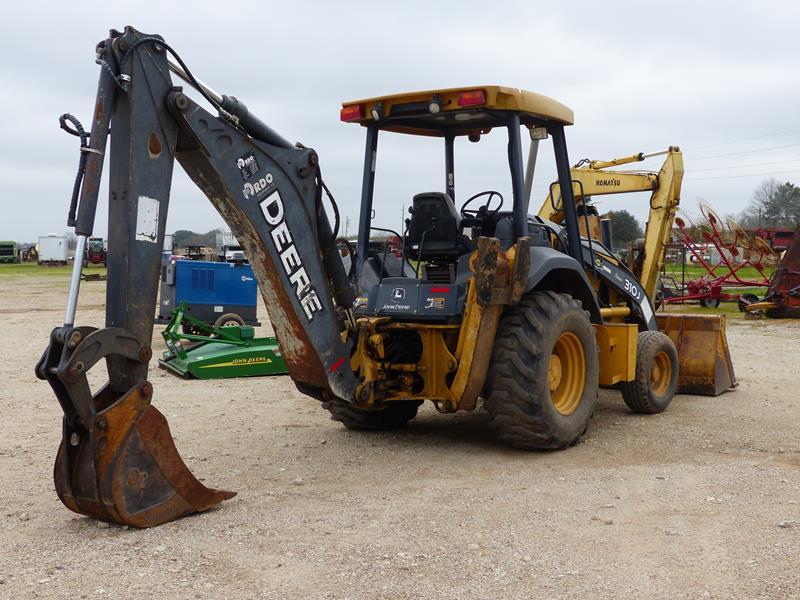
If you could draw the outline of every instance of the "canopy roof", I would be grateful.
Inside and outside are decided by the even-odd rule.
[[[439,136],[450,135],[465,135],[487,132],[493,127],[507,126],[507,112],[517,112],[523,125],[530,127],[556,123],[564,125],[572,125],[574,118],[572,110],[559,102],[540,94],[515,88],[499,86],[472,86],[464,87],[403,93],[346,102],[342,104],[341,120],[367,125],[373,122],[373,108],[378,111],[380,129],[418,135]],[[431,111],[431,103],[438,104],[438,110]]]

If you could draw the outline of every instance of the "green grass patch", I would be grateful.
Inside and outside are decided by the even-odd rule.
[[[671,313],[684,313],[709,315],[725,314],[728,319],[744,319],[743,313],[739,311],[737,302],[732,301],[721,302],[717,308],[707,308],[703,307],[698,304],[675,304],[667,305],[664,312]]]
[[[701,266],[693,265],[686,265],[685,270],[685,277],[687,282],[704,276],[708,273],[706,269]],[[740,279],[756,281],[760,280],[762,276],[754,267],[745,267],[736,272]],[[665,270],[666,275],[674,277],[677,282],[681,283],[681,266],[676,264],[667,263]],[[723,266],[715,269],[715,276],[722,276],[728,272],[728,268]],[[770,278],[775,270],[775,266],[766,266],[764,270],[765,275]]]
[[[740,312],[736,301],[721,301],[718,308],[705,308],[696,301],[692,301],[682,304],[668,304],[666,310],[670,312],[713,315],[718,314],[724,314],[730,319],[743,319],[744,315]],[[722,292],[733,295],[748,293],[756,294],[761,299],[766,293],[766,287],[745,287],[724,286]],[[708,271],[700,265],[685,265],[685,283],[708,275]],[[740,279],[747,281],[760,281],[762,276],[754,267],[746,267],[736,272]],[[667,263],[665,271],[665,275],[674,277],[676,283],[680,286],[681,282],[681,266]],[[774,266],[764,267],[764,274],[770,279],[775,269]],[[715,275],[721,276],[729,271],[726,267],[722,267],[715,270]]]
[[[0,278],[13,277],[38,276],[55,277],[70,277],[72,270],[72,265],[62,266],[51,266],[39,265],[35,263],[21,263],[19,264],[0,264]],[[84,267],[84,273],[96,274],[106,274],[106,268],[97,266]]]

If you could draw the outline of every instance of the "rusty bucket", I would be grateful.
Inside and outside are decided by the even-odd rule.
[[[56,459],[54,470],[55,487],[59,497],[66,506],[75,512],[104,520],[141,528],[156,526],[194,512],[201,512],[235,495],[231,492],[207,488],[192,475],[177,451],[165,417],[151,404],[152,386],[145,380],[95,417],[92,424],[81,433],[73,431],[62,440]]]
[[[152,351],[137,338],[119,328],[66,327],[53,329],[50,343],[36,367],[36,376],[49,382],[63,408],[62,439],[55,461],[54,480],[59,499],[72,511],[99,519],[142,528],[155,526],[195,512],[200,512],[236,495],[232,492],[207,488],[193,476],[177,451],[165,417],[151,405],[152,385],[145,379],[127,378],[133,371],[143,376]],[[110,381],[93,396],[86,373],[100,360],[108,360]],[[128,365],[128,369],[120,370],[118,364]]]
[[[680,373],[678,391],[682,393],[716,396],[737,385],[726,336],[726,324],[724,315],[662,314],[657,315],[659,329],[670,337],[678,352]]]

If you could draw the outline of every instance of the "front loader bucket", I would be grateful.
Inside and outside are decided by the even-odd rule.
[[[150,404],[152,385],[146,381],[137,385],[107,408],[99,412],[82,435],[74,432],[64,436],[56,458],[54,473],[56,490],[63,503],[73,511],[99,519],[141,528],[156,526],[194,512],[200,512],[234,496],[234,492],[207,488],[194,477],[182,460],[175,446],[165,417]]]
[[[683,393],[716,396],[737,385],[726,336],[725,315],[704,316],[706,315],[659,314],[657,318],[659,329],[670,337],[678,352],[680,374],[678,392]]]

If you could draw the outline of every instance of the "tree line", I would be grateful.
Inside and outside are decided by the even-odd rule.
[[[761,182],[756,188],[747,207],[738,215],[734,217],[741,226],[747,228],[769,227],[784,228],[797,228],[800,224],[800,187],[788,181],[783,183],[774,178],[770,178]],[[643,237],[643,227],[630,212],[624,210],[606,212],[602,217],[611,219],[612,223],[614,243],[620,247],[628,242]]]
[[[773,177],[761,182],[755,190],[747,207],[738,217],[739,223],[744,227],[782,227],[795,228],[800,222],[800,188],[790,182],[781,183]]]

